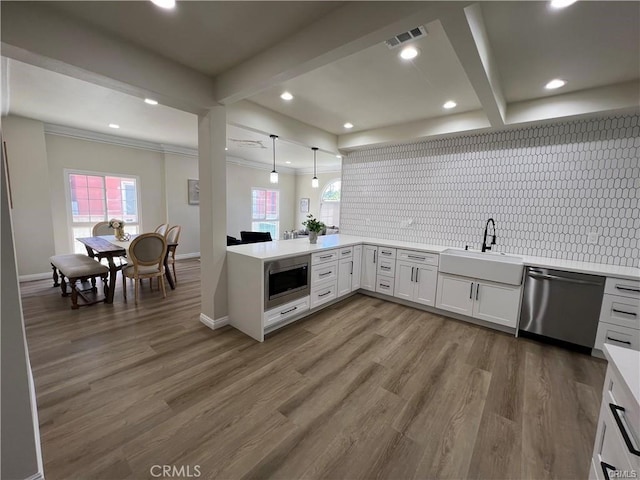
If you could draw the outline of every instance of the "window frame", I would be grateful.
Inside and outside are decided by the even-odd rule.
[[[279,239],[280,227],[280,217],[281,219],[280,210],[281,191],[280,189],[264,187],[251,187],[250,206],[251,230],[255,232],[253,224],[258,222],[267,223],[275,223],[276,230],[274,240]],[[267,219],[266,210],[266,192],[265,195],[265,219],[258,219],[254,218],[253,211],[254,211],[253,204],[254,191],[276,192],[278,196],[277,205],[277,219]]]
[[[328,187],[332,184],[339,181],[339,182],[343,181],[341,177],[333,178],[326,182],[320,191],[319,196],[319,201],[318,216],[321,221],[324,221],[322,215],[322,207],[323,203],[338,204],[338,218],[340,221],[341,213],[341,187],[340,190],[340,200],[323,200],[323,197]],[[340,222],[337,223],[339,224],[335,226],[339,227]]]
[[[136,184],[136,201],[138,222],[134,223],[129,223],[126,225],[133,225],[137,227],[138,233],[142,229],[142,210],[141,195],[142,183],[139,175],[117,173],[65,168],[63,171],[63,179],[65,186],[65,211],[67,227],[67,238],[70,251],[75,252],[75,237],[73,231],[74,227],[83,227],[89,225],[93,226],[96,222],[73,222],[73,212],[71,202],[71,194],[70,175],[82,175],[108,177],[129,178],[135,180]],[[110,220],[106,217],[104,221]],[[106,195],[105,197],[105,207],[106,205]]]

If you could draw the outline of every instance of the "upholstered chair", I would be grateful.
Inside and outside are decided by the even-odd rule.
[[[135,303],[138,303],[139,280],[145,278],[149,278],[152,286],[152,279],[158,276],[160,286],[163,294],[163,298],[166,298],[166,291],[163,277],[165,272],[164,269],[164,260],[167,250],[167,245],[165,237],[157,233],[146,233],[138,236],[131,242],[128,255],[131,263],[122,270],[123,275],[124,293],[125,301],[127,292],[126,285],[126,278],[132,279],[134,284],[135,298]]]

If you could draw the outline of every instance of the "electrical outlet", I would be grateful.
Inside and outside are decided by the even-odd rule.
[[[597,244],[598,240],[598,233],[596,232],[589,232],[587,235],[587,243],[590,244]]]

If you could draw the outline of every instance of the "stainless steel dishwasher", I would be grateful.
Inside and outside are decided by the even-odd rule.
[[[599,320],[599,315],[603,297],[605,278],[600,276],[561,271],[527,266],[519,330],[589,348],[593,348]]]

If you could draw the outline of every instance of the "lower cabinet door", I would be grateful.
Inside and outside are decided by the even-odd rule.
[[[473,317],[490,322],[512,327],[516,326],[520,303],[521,286],[487,283],[481,281],[476,283],[474,297]]]
[[[310,300],[310,308],[312,309],[337,298],[337,283],[335,281],[331,283],[318,285],[313,287],[311,291]]]
[[[353,250],[353,256],[352,260],[353,262],[352,285],[352,291],[360,289],[361,285],[361,277],[362,255],[362,245],[356,245]]]
[[[602,404],[596,434],[594,450],[592,459],[600,478],[606,479],[621,478],[636,478],[630,476],[633,468],[626,453],[628,451],[619,432],[618,426],[612,416],[609,409],[609,404],[604,397]]]
[[[365,290],[376,291],[377,262],[377,246],[368,245],[364,245],[362,253],[361,276],[361,283],[360,288]]]
[[[338,296],[342,296],[347,294],[351,292],[352,284],[352,273],[353,263],[352,258],[348,258],[339,261],[338,268]]]
[[[435,307],[436,299],[436,290],[438,278],[438,274],[437,267],[416,264],[415,283],[415,295],[414,302]]]
[[[441,309],[450,311],[465,315],[471,316],[473,309],[473,296],[475,283],[470,279],[449,274],[439,273],[438,278],[436,300],[436,307]]]
[[[396,297],[411,301],[414,300],[415,283],[413,277],[415,273],[415,264],[412,262],[398,260],[396,264],[395,276],[394,295]]]

